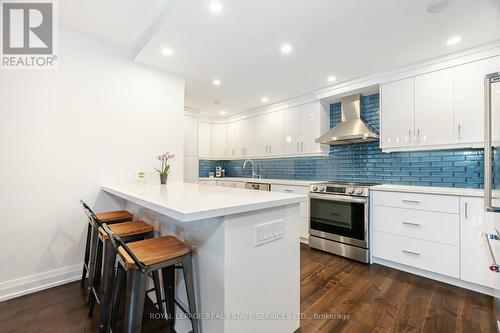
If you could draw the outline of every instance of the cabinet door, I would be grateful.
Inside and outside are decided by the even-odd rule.
[[[454,109],[453,78],[454,70],[450,68],[422,75],[415,77],[415,128],[417,132],[417,145],[421,146],[444,145],[454,144]]]
[[[253,134],[253,141],[255,149],[252,155],[255,156],[263,156],[268,155],[268,147],[269,143],[268,142],[267,125],[268,119],[267,115],[261,115],[253,118],[253,122],[255,127],[255,132],[249,134]],[[251,138],[247,139],[251,141]]]
[[[315,153],[321,153],[322,149],[321,144],[316,143],[315,141],[322,133],[323,135],[321,125],[323,121],[321,118],[322,116],[322,112],[320,102],[315,102],[306,104],[300,106],[300,130],[301,134],[300,139],[300,145],[299,149],[300,153],[306,153],[310,154]]]
[[[226,158],[226,124],[211,124],[210,129],[210,156],[213,158]]]
[[[495,285],[496,274],[489,270],[490,261],[486,240],[483,233],[492,233],[495,231],[494,226],[494,214],[484,212],[484,198],[479,198],[460,197],[461,207],[461,237],[460,241],[461,261],[461,279],[470,282],[493,288]]]
[[[455,67],[454,79],[455,99],[455,142],[460,143],[481,143],[484,139],[484,75],[494,72],[500,71],[500,56],[499,56]]]
[[[199,172],[199,162],[197,157],[195,156],[191,156],[185,155],[184,158],[184,182],[191,183],[196,183],[198,182]]]
[[[288,155],[294,155],[299,154],[300,150],[301,135],[300,112],[300,107],[294,107],[284,110],[283,115],[284,119],[283,126],[283,137],[284,153]]]
[[[241,137],[241,145],[242,157],[251,157],[257,155],[256,148],[257,144],[256,143],[256,134],[257,122],[256,117],[251,117],[253,118],[248,118],[241,121],[241,131],[240,129]]]
[[[300,203],[300,235],[301,239],[305,241],[309,238],[309,227],[310,215],[309,198]],[[307,195],[308,196],[310,191],[309,186],[283,185],[277,185],[279,184],[270,186],[273,192],[292,193],[292,194]]]
[[[284,153],[283,138],[283,111],[277,111],[265,115],[266,132],[267,144],[269,146],[268,150],[268,155],[274,155],[272,156],[281,155]]]
[[[200,158],[210,158],[210,142],[211,138],[210,133],[210,124],[208,123],[203,122],[199,122],[198,127],[198,154]]]
[[[415,112],[414,105],[414,77],[383,84],[381,90],[381,138],[380,142],[381,148],[390,148],[407,147],[413,145],[414,131],[414,116]]]
[[[188,116],[184,116],[184,156],[197,156],[198,135],[198,121],[196,117]]]

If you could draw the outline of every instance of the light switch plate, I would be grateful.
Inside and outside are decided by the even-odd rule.
[[[255,226],[255,247],[257,247],[279,239],[283,238],[284,233],[284,229],[283,225],[284,219],[273,221],[261,224]]]

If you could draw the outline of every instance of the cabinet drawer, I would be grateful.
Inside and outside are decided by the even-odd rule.
[[[373,191],[373,205],[395,207],[430,211],[459,214],[459,196],[434,195],[399,192],[391,192]]]
[[[457,246],[459,245],[459,215],[454,214],[426,211],[417,211],[409,209],[381,206],[373,206],[373,229],[377,231],[442,243]]]
[[[271,184],[271,191],[276,192],[289,193],[294,194],[305,195],[309,195],[310,190],[308,186],[286,185]],[[300,216],[307,219],[308,222],[309,220],[309,200],[306,200],[300,204]]]
[[[401,236],[374,231],[373,236],[373,255],[376,257],[421,269],[453,277],[459,278],[459,247]]]

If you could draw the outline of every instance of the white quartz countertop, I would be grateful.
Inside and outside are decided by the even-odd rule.
[[[255,182],[273,184],[285,185],[304,186],[309,186],[310,184],[321,183],[325,181],[303,180],[299,180],[277,179],[264,179],[266,178],[256,179],[249,178],[231,177],[218,178],[212,177],[213,178],[207,177],[199,177],[198,179],[201,181],[223,181],[246,182]]]
[[[385,185],[379,185],[371,187],[371,191],[382,191],[403,192],[444,195],[468,196],[475,197],[484,197],[484,190],[480,189],[470,189],[460,188],[440,187],[419,186],[401,185],[393,185],[387,184]],[[500,198],[500,191],[494,191],[492,195],[496,198]]]
[[[102,186],[102,190],[109,193],[183,222],[187,222],[247,212],[302,202],[308,196],[276,192],[271,192],[234,188],[219,187],[187,183],[169,183],[165,185],[131,183],[127,184]]]

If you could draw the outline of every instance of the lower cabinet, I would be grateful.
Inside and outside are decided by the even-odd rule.
[[[497,275],[489,270],[490,260],[488,253],[489,251],[485,233],[494,233],[494,217],[492,213],[486,213],[484,210],[484,202],[483,198],[471,197],[460,197],[461,209],[461,217],[460,221],[461,231],[460,246],[461,260],[461,278],[462,280],[489,287],[494,288]]]
[[[485,233],[494,233],[494,214],[484,212],[484,199],[480,197],[453,196],[379,191],[373,191],[373,198],[372,214],[373,235],[372,240],[374,257],[462,280],[469,283],[491,288],[495,287],[496,274],[489,270],[490,260],[488,246]],[[401,202],[411,196],[412,207],[404,207]],[[460,203],[455,206],[454,202]]]
[[[309,199],[300,204],[300,215],[301,219],[300,232],[300,236],[302,240],[307,240],[309,237]],[[277,192],[287,193],[291,193],[303,195],[309,195],[310,190],[308,186],[286,185],[271,185],[271,190]]]

